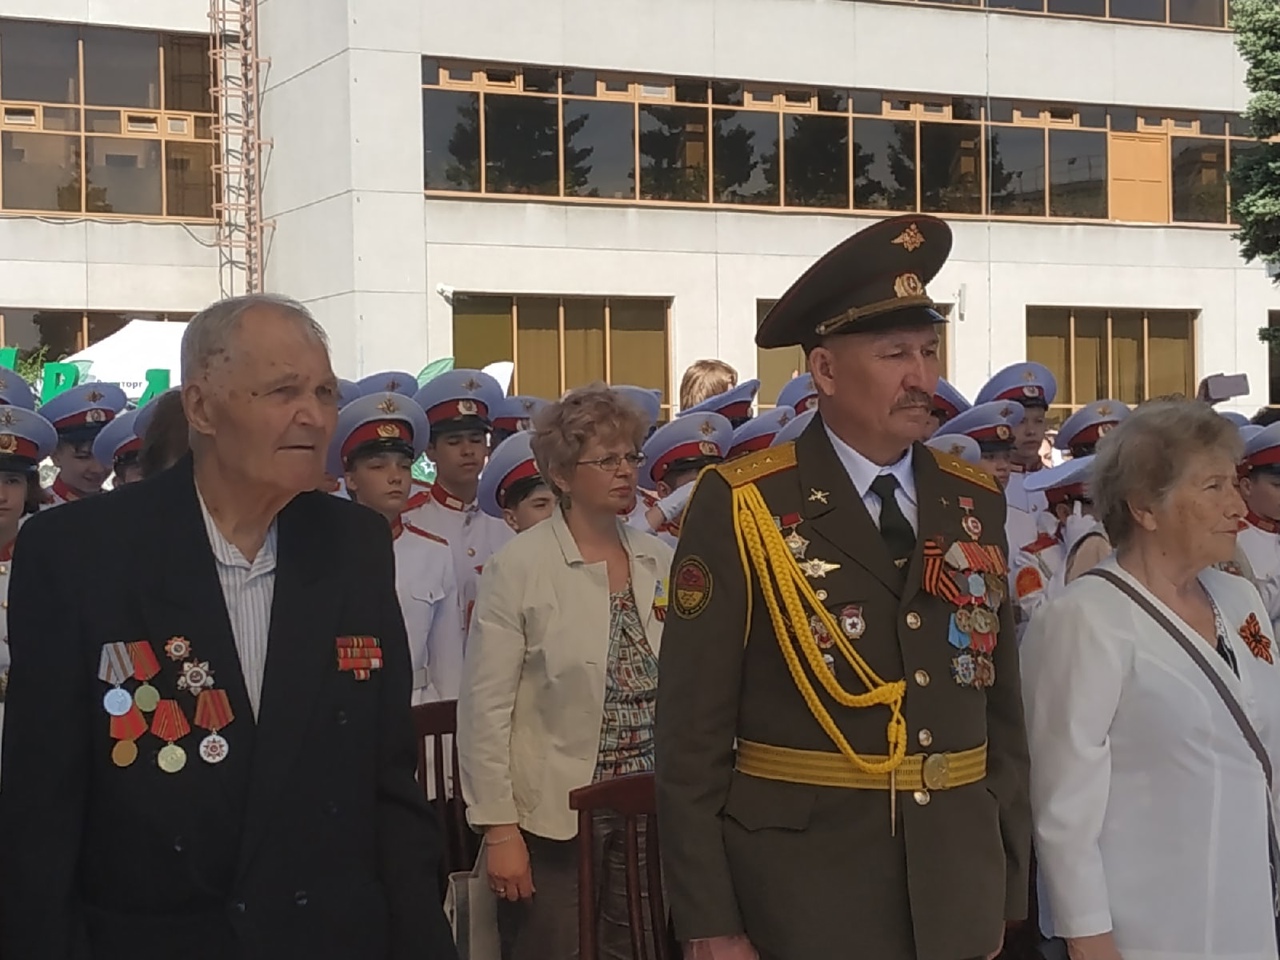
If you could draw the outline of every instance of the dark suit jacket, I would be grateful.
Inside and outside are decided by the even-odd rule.
[[[890,960],[959,960],[984,955],[1000,946],[1005,920],[1025,916],[1030,843],[1029,770],[1011,605],[1000,601],[993,686],[981,689],[954,681],[948,625],[955,606],[923,589],[924,543],[974,542],[964,528],[966,507],[981,525],[979,542],[1004,549],[1006,502],[991,480],[966,464],[916,445],[914,452],[919,537],[903,578],[825,433],[820,417],[795,441],[704,472],[686,513],[671,582],[671,610],[664,627],[656,725],[656,778],[664,871],[676,930],[682,940],[746,932],[766,960],[853,956]],[[803,557],[830,565],[807,579],[838,624],[843,616],[861,617],[854,646],[881,679],[907,681],[903,710],[910,754],[962,751],[988,744],[986,779],[953,789],[898,793],[896,832],[891,832],[888,791],[815,786],[749,776],[735,770],[734,738],[789,748],[836,753],[836,746],[811,713],[785,662],[757,577],[746,581],[733,529],[732,489],[753,481],[778,525],[803,539]],[[853,749],[863,755],[887,753],[887,708],[842,708],[813,680],[819,697]],[[834,649],[836,678],[846,692],[865,692],[851,668]],[[679,571],[693,557],[705,568],[705,589],[689,591]]]
[[[410,658],[394,584],[392,544],[386,523],[371,511],[322,493],[300,494],[278,516],[277,567],[260,716],[254,721],[188,458],[157,477],[90,500],[58,506],[29,520],[17,541],[8,615],[12,662],[3,741],[3,789],[0,793],[0,942],[5,960],[134,960],[142,954],[197,960],[453,958],[436,879],[441,846],[439,829],[415,781],[416,750],[410,718]],[[98,665],[104,643],[149,640],[162,668],[152,684],[193,719],[195,698],[177,686],[181,666],[165,656],[164,643],[172,636],[184,636],[230,698],[236,719],[223,731],[231,752],[216,766],[199,759],[200,728],[180,740],[189,758],[183,770],[165,774],[155,760],[163,742],[148,732],[138,742],[139,758],[127,768],[115,767]],[[370,635],[380,639],[385,665],[364,682],[338,670],[335,637]]]

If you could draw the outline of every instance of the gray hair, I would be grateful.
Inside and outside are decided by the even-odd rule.
[[[1186,464],[1198,454],[1219,453],[1237,462],[1243,454],[1243,442],[1236,427],[1203,401],[1183,399],[1163,399],[1144,403],[1100,441],[1092,468],[1090,490],[1096,516],[1102,521],[1112,544],[1119,550],[1133,538],[1137,525],[1131,506],[1145,508],[1160,505],[1181,479]]]
[[[213,358],[229,351],[230,341],[245,314],[255,309],[267,309],[293,318],[320,344],[328,348],[327,334],[305,306],[291,298],[277,294],[257,293],[220,300],[203,309],[190,320],[183,334],[181,345],[181,375],[183,383],[193,379],[205,372]]]

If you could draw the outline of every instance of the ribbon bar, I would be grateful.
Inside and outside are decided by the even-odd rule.
[[[130,654],[129,645],[122,642],[105,644],[101,651],[98,678],[114,686],[119,686],[134,673],[134,667]]]
[[[156,708],[151,725],[151,732],[162,740],[171,743],[181,738],[190,732],[190,725],[176,700],[166,699],[160,701]]]
[[[111,716],[110,721],[110,734],[113,739],[133,741],[142,736],[147,730],[147,722],[136,704],[131,705],[127,713],[121,716]]]
[[[197,698],[194,720],[196,726],[212,731],[217,731],[228,726],[235,719],[226,690],[217,689],[207,689],[200,692]]]
[[[155,653],[149,642],[145,641],[138,641],[127,644],[133,667],[133,677],[140,681],[148,681],[159,672],[160,666]]]
[[[380,669],[382,666],[382,659],[374,657],[355,658],[343,657],[338,658],[338,666],[340,670],[347,671],[365,669]]]
[[[336,638],[336,646],[340,651],[352,649],[374,649],[379,648],[380,644],[377,638],[370,636],[345,636]]]

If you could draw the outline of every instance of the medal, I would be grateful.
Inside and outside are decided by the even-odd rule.
[[[855,605],[847,605],[840,612],[840,627],[848,639],[855,640],[860,639],[865,631],[865,621],[862,615],[862,607]]]
[[[820,615],[816,613],[810,617],[809,625],[812,633],[819,648],[824,649],[828,649],[833,646],[834,641]]]
[[[98,678],[114,686],[104,695],[103,702],[104,708],[108,714],[114,717],[122,716],[128,712],[134,703],[129,691],[122,689],[121,684],[133,674],[134,669],[128,645],[124,643],[111,643],[103,646],[100,657]]]
[[[784,542],[788,549],[796,560],[804,560],[806,552],[810,542],[806,539],[802,537],[794,529],[784,538]]]
[[[151,724],[151,732],[162,740],[166,741],[166,746],[160,749],[157,759],[160,769],[167,773],[176,773],[185,766],[186,758],[185,750],[175,742],[190,732],[190,725],[176,700],[165,699],[158,702]]]
[[[970,514],[965,516],[962,520],[962,526],[966,533],[974,540],[980,539],[983,529],[982,524],[978,517]]]
[[[221,762],[229,754],[229,744],[219,731],[229,725],[234,717],[226,691],[210,689],[198,693],[194,720],[197,727],[211,731],[199,744],[199,757],[207,763],[214,764]]]
[[[177,684],[179,689],[187,691],[198,697],[202,691],[213,688],[214,682],[213,675],[208,663],[204,661],[189,660],[182,664],[182,675],[178,679]]]
[[[967,583],[968,591],[975,598],[984,596],[986,592],[986,582],[982,574],[975,572],[969,575]]]
[[[138,753],[136,742],[131,740],[121,740],[115,744],[111,754],[111,760],[117,767],[124,768],[129,766],[136,760]]]
[[[128,644],[134,668],[133,677],[141,682],[134,692],[133,699],[141,711],[149,713],[153,711],[161,698],[158,691],[148,681],[159,672],[159,663],[149,641],[138,641]]]
[[[961,607],[954,615],[954,620],[959,631],[964,634],[970,634],[974,629],[974,619],[973,614],[967,607]]]
[[[976,606],[972,612],[972,633],[987,634],[995,633],[998,629],[998,620],[993,612],[982,606]]]
[[[183,637],[176,636],[169,639],[166,643],[164,647],[165,652],[169,659],[176,661],[184,660],[190,654],[190,643]]]

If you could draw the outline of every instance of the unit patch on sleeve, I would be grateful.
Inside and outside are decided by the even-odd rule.
[[[681,561],[673,578],[673,605],[677,615],[685,619],[694,619],[704,611],[710,601],[712,589],[712,580],[706,564],[697,556],[689,556]]]

